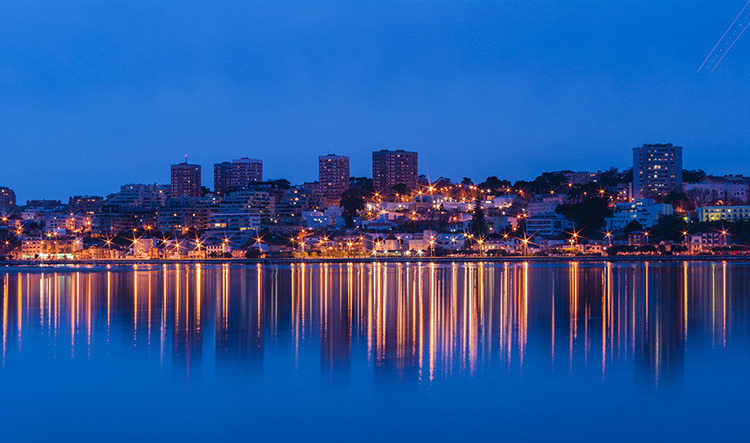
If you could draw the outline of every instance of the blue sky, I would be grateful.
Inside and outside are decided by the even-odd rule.
[[[740,39],[715,72],[696,74],[697,68],[743,6],[745,1],[514,1],[476,2],[419,1],[399,2],[155,2],[143,1],[121,2],[0,2],[0,185],[15,188],[20,201],[42,197],[66,199],[70,194],[107,194],[128,182],[169,183],[169,164],[181,161],[184,155],[203,166],[203,181],[212,187],[212,163],[246,156],[264,159],[265,176],[298,182],[317,179],[317,156],[329,152],[351,156],[352,175],[370,175],[372,151],[389,147],[419,151],[421,174],[480,180],[490,175],[511,179],[532,178],[544,170],[630,167],[632,146],[669,141],[684,146],[685,168],[701,167],[712,173],[750,173],[750,111],[750,35]]]

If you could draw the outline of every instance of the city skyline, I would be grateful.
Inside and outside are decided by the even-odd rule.
[[[227,441],[251,438],[263,441],[455,441],[514,440],[733,441],[747,434],[750,313],[746,285],[750,277],[750,47],[750,0],[507,1],[475,0],[106,2],[102,0],[0,2],[0,384],[7,441],[102,441],[102,436],[149,441]]]
[[[1,11],[8,21],[1,44],[7,58],[0,73],[4,160],[0,166],[0,185],[16,189],[21,200],[91,193],[103,194],[125,182],[166,183],[169,177],[160,165],[174,163],[187,153],[193,163],[203,165],[205,182],[212,183],[210,166],[219,158],[263,158],[265,176],[299,182],[315,180],[315,168],[290,168],[290,161],[313,165],[317,156],[333,151],[351,157],[351,176],[368,176],[370,151],[382,149],[402,149],[420,152],[420,174],[481,180],[490,175],[516,180],[548,170],[621,168],[629,164],[628,148],[646,143],[674,143],[692,151],[684,166],[724,174],[747,173],[750,156],[745,150],[750,133],[741,116],[747,114],[749,47],[741,39],[713,73],[695,71],[742,5],[731,1],[712,6],[701,2],[640,2],[586,5],[567,2],[493,5],[444,2],[439,4],[333,5],[287,9],[277,5],[237,5],[216,9],[203,5],[141,9],[142,5],[39,5],[33,8],[4,5]],[[23,167],[33,161],[33,174]]]
[[[137,182],[133,180],[127,181],[118,185],[117,189],[127,186],[169,186],[175,182],[175,170],[190,170],[189,174],[193,174],[193,169],[197,167],[197,173],[198,183],[191,186],[197,186],[191,195],[184,194],[182,190],[171,191],[171,197],[176,198],[182,195],[193,197],[200,196],[200,188],[204,187],[216,193],[222,194],[230,190],[244,188],[239,182],[257,182],[282,179],[287,179],[287,176],[271,177],[264,176],[263,167],[263,159],[251,159],[247,157],[226,161],[211,162],[205,169],[201,164],[191,162],[186,154],[180,162],[169,164],[170,172],[166,181],[151,181]],[[49,195],[35,196],[31,198],[18,197],[24,193],[10,186],[0,184],[0,189],[12,190],[15,194],[15,200],[18,205],[23,205],[25,201],[36,200],[57,200],[64,201],[71,197],[98,196],[106,198],[118,192],[112,189],[100,193],[92,192],[84,192],[57,197]],[[620,172],[637,167],[637,159],[631,155],[631,164],[620,167],[612,165],[588,171],[575,167],[541,171],[534,175],[511,180],[512,183],[521,180],[532,180],[544,173],[566,171],[576,173],[580,171],[593,173],[605,171],[610,167],[616,167]],[[371,152],[369,173],[360,176],[349,173],[349,178],[362,177],[373,179],[374,185],[376,181],[374,173],[378,162],[375,157],[384,154],[398,155],[398,153],[415,155],[414,163],[417,164],[416,156],[421,154],[413,151],[383,149]],[[475,183],[479,183],[490,177],[471,177],[465,174],[459,177],[447,177],[443,175],[429,176],[420,171],[422,167],[418,167],[415,177],[424,175],[431,182],[446,178],[458,184],[465,177],[471,178]],[[350,157],[346,155],[329,154],[316,156],[317,162],[310,167],[319,172],[321,159],[338,157],[346,159],[347,170],[350,170]],[[255,174],[252,179],[241,180],[238,175],[248,175],[247,164],[258,165],[260,169],[251,174]],[[672,146],[672,143],[661,143],[653,144],[645,143],[641,146],[632,147],[635,152],[649,147]],[[317,183],[320,179],[320,173],[310,180],[302,182],[289,181],[293,184],[300,185],[307,183]],[[708,175],[721,176],[710,171],[705,171]],[[417,190],[416,180],[410,190]],[[682,157],[680,153],[680,171],[682,171]],[[216,173],[223,174],[217,182]],[[509,178],[502,176],[494,176],[502,180]],[[391,188],[380,184],[383,190]],[[677,145],[681,154],[683,148]],[[236,169],[242,167],[243,173]],[[743,175],[741,174],[723,174],[727,175]],[[380,169],[386,165],[377,166]],[[680,187],[683,181],[680,177]],[[178,184],[181,189],[183,184]]]

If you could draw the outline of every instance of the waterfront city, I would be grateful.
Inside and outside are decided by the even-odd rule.
[[[750,79],[750,0],[700,1],[358,1],[124,2],[35,0],[0,4],[0,442],[493,442],[588,442],[749,441],[750,345]]]
[[[509,181],[493,176],[477,182],[466,176],[461,181],[442,177],[431,180],[418,172],[418,152],[399,150],[384,150],[372,152],[372,177],[351,177],[349,156],[331,154],[318,157],[319,181],[295,185],[284,179],[263,179],[263,160],[244,158],[213,164],[213,186],[209,189],[202,180],[202,166],[185,162],[172,164],[170,184],[123,184],[118,192],[105,196],[71,196],[66,203],[58,200],[31,200],[19,205],[10,186],[0,188],[0,251],[6,260],[31,261],[99,260],[312,258],[578,256],[745,255],[750,243],[749,177],[738,175],[713,176],[701,170],[682,170],[683,147],[666,143],[633,148],[633,164],[631,168],[590,171],[563,170],[543,173],[532,180]]]

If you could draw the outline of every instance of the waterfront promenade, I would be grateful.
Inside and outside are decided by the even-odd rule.
[[[492,256],[420,257],[387,257],[383,256],[373,257],[315,258],[267,258],[245,259],[122,259],[112,260],[108,259],[64,260],[24,260],[18,261],[12,260],[0,262],[0,267],[21,267],[75,265],[136,265],[141,264],[148,265],[193,264],[227,264],[246,265],[250,264],[283,265],[303,263],[309,264],[384,263],[519,263],[527,262],[536,263],[585,262],[593,263],[610,262],[614,263],[671,262],[719,262],[723,261],[742,262],[750,262],[750,256],[744,255],[619,255],[617,256],[506,256],[500,257]]]

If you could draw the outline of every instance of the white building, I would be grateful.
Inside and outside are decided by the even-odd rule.
[[[689,247],[692,252],[699,252],[702,250],[708,249],[719,246],[727,246],[730,242],[730,238],[728,233],[714,231],[712,232],[704,232],[693,234],[688,236]]]
[[[168,190],[165,186],[156,184],[152,185],[140,184],[128,184],[120,186],[120,192],[114,194],[109,197],[109,203],[115,205],[121,205],[137,207],[161,207],[165,205],[168,194]]]
[[[700,204],[708,204],[719,201],[727,202],[735,200],[746,204],[748,197],[748,184],[744,182],[725,180],[718,178],[707,178],[698,183],[686,183],[684,186],[685,193]]]
[[[217,230],[231,232],[239,232],[252,230],[256,231],[260,229],[261,221],[261,215],[257,213],[239,212],[221,212],[219,213],[211,213],[209,216],[208,226],[209,230]]]
[[[305,226],[315,229],[328,227],[329,223],[329,218],[323,212],[319,211],[303,211],[301,215],[305,223]]]
[[[463,234],[439,234],[435,236],[435,245],[447,250],[451,250],[455,251],[463,249],[465,244],[466,238]]]
[[[724,221],[733,222],[750,219],[750,206],[711,206],[709,207],[700,207],[696,209],[697,217],[699,222]]]
[[[544,237],[553,237],[561,234],[566,230],[572,230],[574,225],[561,214],[551,213],[546,214],[540,214],[526,218],[526,232]]]
[[[223,211],[230,212],[244,212],[260,214],[262,222],[269,222],[276,216],[276,202],[273,196],[269,192],[252,190],[237,190],[225,196],[224,201],[220,205]]]
[[[561,196],[551,196],[547,197],[542,197],[536,201],[529,203],[526,208],[525,213],[530,217],[542,214],[548,214],[555,213],[557,206],[564,203],[564,198]]]
[[[157,248],[159,243],[158,239],[152,238],[140,238],[135,240],[129,252],[135,258],[141,259],[150,258],[152,250]]]
[[[612,231],[618,231],[624,229],[626,225],[633,221],[637,221],[644,228],[650,228],[656,225],[663,216],[669,216],[674,215],[674,209],[671,204],[655,203],[653,199],[638,199],[633,202],[619,203],[615,205],[614,217],[606,218],[607,230]]]

